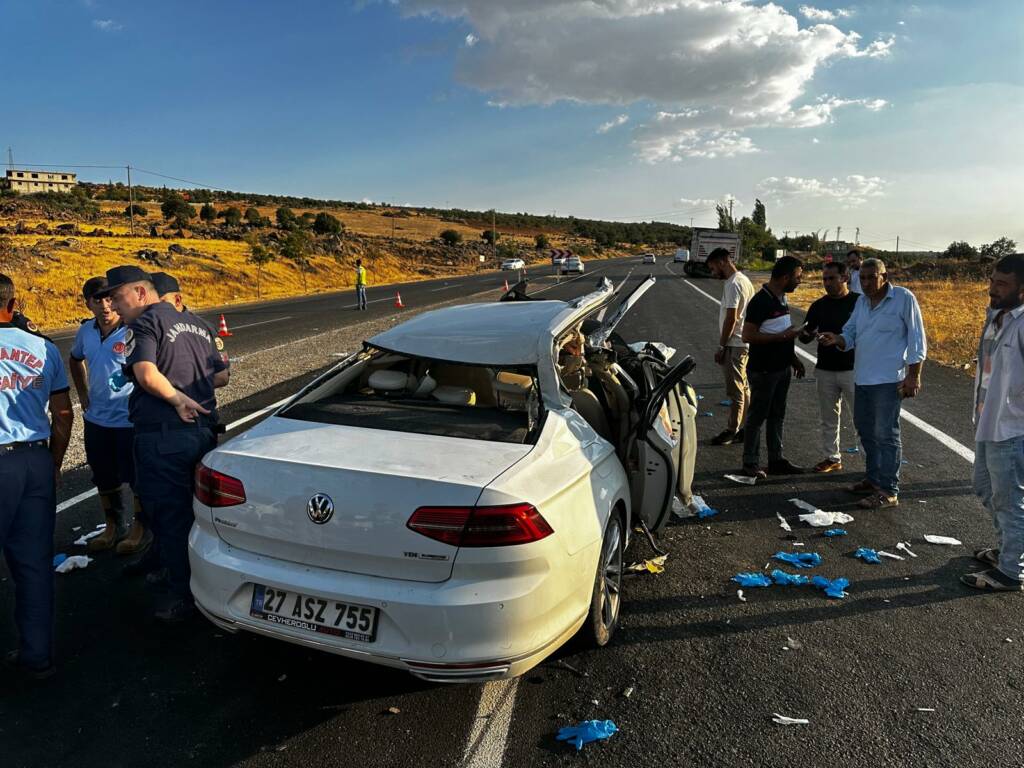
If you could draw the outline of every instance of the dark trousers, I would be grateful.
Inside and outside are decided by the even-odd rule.
[[[48,449],[41,445],[0,451],[0,545],[15,587],[15,621],[19,636],[19,662],[31,667],[45,667],[51,664],[53,653],[54,598],[53,545],[56,511],[54,461]]]
[[[86,457],[92,473],[92,482],[99,491],[113,490],[124,483],[134,485],[133,428],[107,427],[95,424],[86,419],[84,423],[84,440]]]
[[[169,589],[172,597],[190,599],[189,581],[190,575],[187,551],[187,540],[194,520],[193,507],[194,471],[203,456],[216,446],[216,436],[208,425],[169,425],[154,431],[136,430],[135,445],[136,489],[146,513],[155,538],[154,545],[161,566],[167,569]]]
[[[856,385],[854,401],[854,423],[864,449],[866,466],[866,479],[893,497],[898,494],[902,454],[900,423],[901,399],[897,382],[877,385]]]
[[[747,371],[750,390],[750,404],[746,419],[743,458],[743,465],[758,465],[760,460],[760,438],[762,425],[766,425],[766,439],[769,463],[783,458],[783,431],[788,393],[792,375],[791,367],[780,371],[768,372]]]

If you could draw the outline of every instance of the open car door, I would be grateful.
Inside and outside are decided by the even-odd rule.
[[[643,521],[653,533],[665,525],[671,515],[673,498],[678,494],[684,503],[690,502],[696,444],[696,397],[684,378],[696,367],[693,358],[688,356],[674,366],[669,366],[653,354],[642,362],[650,389],[648,397],[640,404],[639,420],[626,448],[626,464],[629,475],[634,517]]]

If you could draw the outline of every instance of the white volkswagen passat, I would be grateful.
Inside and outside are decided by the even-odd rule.
[[[649,277],[603,322],[618,293],[606,279],[594,292],[570,302],[533,300],[518,290],[499,303],[459,306],[425,313],[367,341],[363,349],[318,378],[265,421],[207,454],[197,472],[195,516],[189,547],[195,602],[208,618],[228,631],[244,630],[392,667],[435,681],[476,681],[519,675],[533,667],[581,629],[598,646],[608,643],[617,627],[622,595],[623,552],[635,525],[656,532],[668,518],[675,495],[689,502],[695,450],[696,398],[684,380],[693,359],[669,365],[670,350],[653,342],[628,345],[613,331],[620,318],[655,280]]]

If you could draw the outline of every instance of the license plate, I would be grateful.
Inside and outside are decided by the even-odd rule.
[[[374,642],[379,614],[378,608],[299,594],[254,583],[250,613],[252,617],[280,625],[317,633],[326,634],[362,642]]]

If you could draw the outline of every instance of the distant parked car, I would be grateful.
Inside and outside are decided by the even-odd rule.
[[[506,259],[501,263],[501,270],[520,270],[525,269],[526,266],[524,260],[519,258],[512,258]]]
[[[576,256],[570,256],[561,267],[561,274],[571,273],[584,274],[584,265],[580,257]]]
[[[643,264],[656,264],[656,258],[655,254],[651,253],[643,254],[642,261]]]
[[[683,248],[678,248],[673,257],[673,263],[685,263],[689,262],[690,258],[690,253],[689,249]]]

